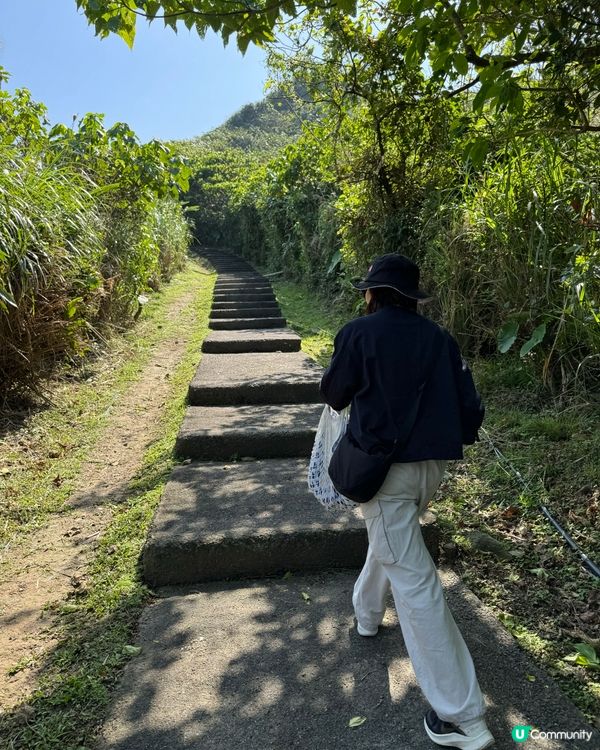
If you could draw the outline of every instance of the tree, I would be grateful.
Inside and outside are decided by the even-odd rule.
[[[522,112],[526,94],[536,106],[533,122],[548,129],[560,127],[583,131],[600,131],[600,10],[597,3],[574,0],[559,3],[547,0],[390,0],[386,3],[360,3],[378,9],[383,24],[395,33],[395,41],[403,51],[403,63],[414,70],[424,69],[432,82],[443,87],[450,98],[470,90],[476,92],[472,102],[475,110],[479,112],[487,101],[498,111]],[[210,28],[221,36],[226,44],[233,34],[242,53],[252,43],[264,45],[274,41],[277,28],[299,17],[327,19],[332,12],[353,17],[358,9],[355,0],[308,0],[301,6],[290,0],[75,0],[101,37],[115,32],[131,46],[134,42],[136,23],[140,17],[152,22],[159,19],[176,31],[179,21],[203,37]]]
[[[355,0],[330,0],[323,3],[318,0],[307,0],[300,9],[294,0],[159,0],[80,0],[76,0],[78,8],[83,10],[90,23],[94,25],[97,34],[102,37],[115,33],[124,39],[129,46],[133,46],[137,19],[142,17],[150,22],[161,20],[176,32],[178,22],[182,22],[189,30],[195,29],[202,38],[209,29],[220,34],[226,44],[235,33],[239,49],[244,53],[251,42],[260,45],[273,41],[275,25],[285,17],[292,18],[311,10],[326,7],[337,7],[349,13],[355,11]]]

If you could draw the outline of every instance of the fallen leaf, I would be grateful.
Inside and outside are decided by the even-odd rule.
[[[531,682],[535,682],[537,678],[534,675],[528,674],[527,673],[526,678],[527,680]]]
[[[283,576],[283,580],[287,580],[291,578],[292,576],[292,575],[291,571],[287,571]]]
[[[306,602],[310,602],[311,600],[311,598],[309,594],[305,592],[302,592],[302,597]]]
[[[348,724],[349,728],[356,728],[360,726],[366,722],[367,721],[367,717],[361,716],[356,716],[352,718],[351,718]]]
[[[123,648],[123,653],[130,656],[136,656],[140,654],[142,650],[142,646],[126,645]]]

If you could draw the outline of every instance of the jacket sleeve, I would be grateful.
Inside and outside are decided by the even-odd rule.
[[[480,395],[476,389],[470,369],[460,353],[458,345],[450,335],[450,354],[457,388],[462,428],[462,443],[468,445],[478,441],[478,431],[484,421],[485,408]]]
[[[360,385],[360,376],[362,368],[360,356],[356,349],[355,339],[346,325],[337,334],[334,343],[334,350],[331,362],[323,375],[320,386],[320,393],[325,402],[338,412],[350,404]]]

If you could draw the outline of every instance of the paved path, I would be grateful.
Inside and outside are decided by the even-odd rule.
[[[299,338],[286,327],[268,280],[235,256],[214,252],[207,255],[219,273],[210,327],[199,368],[190,386],[188,407],[175,448],[189,463],[176,467],[161,499],[143,554],[143,573],[160,597],[142,616],[139,639],[143,652],[127,666],[99,743],[104,750],[226,750],[302,748],[308,750],[422,750],[435,748],[422,729],[422,716],[427,707],[416,684],[391,603],[379,636],[361,639],[354,629],[350,596],[356,572],[365,556],[366,537],[362,523],[351,513],[328,513],[306,492],[306,466],[321,408],[317,392],[321,370],[299,352]],[[442,571],[442,578],[452,609],[472,651],[489,708],[489,722],[499,749],[515,747],[510,731],[515,724],[532,724],[545,731],[590,729],[576,709],[543,672],[532,664],[509,634],[451,571]],[[592,742],[538,741],[524,745],[547,750],[600,748],[598,732]],[[430,517],[422,528],[427,545],[435,557],[439,531]],[[359,729],[348,728],[349,719],[360,714],[368,719]]]
[[[105,731],[103,749],[118,750],[219,750],[260,748],[264,750],[372,750],[432,750],[436,747],[425,737],[421,719],[427,707],[415,681],[392,606],[388,608],[381,633],[373,639],[357,636],[349,603],[355,575],[344,572],[327,573],[249,582],[206,584],[196,590],[170,590],[143,615],[139,640],[143,653],[128,665]],[[518,748],[510,737],[514,725],[533,724],[547,731],[575,730],[586,726],[579,714],[541,670],[532,665],[503,628],[451,572],[441,572],[450,605],[471,650],[488,705],[488,720],[499,750]],[[598,748],[598,744],[562,741],[540,741],[522,746],[544,750]],[[350,729],[347,722],[356,715],[368,719],[359,729]]]

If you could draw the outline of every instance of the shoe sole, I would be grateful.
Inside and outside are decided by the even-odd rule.
[[[470,737],[454,733],[450,734],[440,735],[432,732],[427,723],[426,719],[424,719],[424,725],[426,733],[433,742],[441,746],[453,748],[458,748],[458,750],[483,750],[492,746],[495,741],[493,737],[489,731],[483,732],[479,735],[475,737]]]

